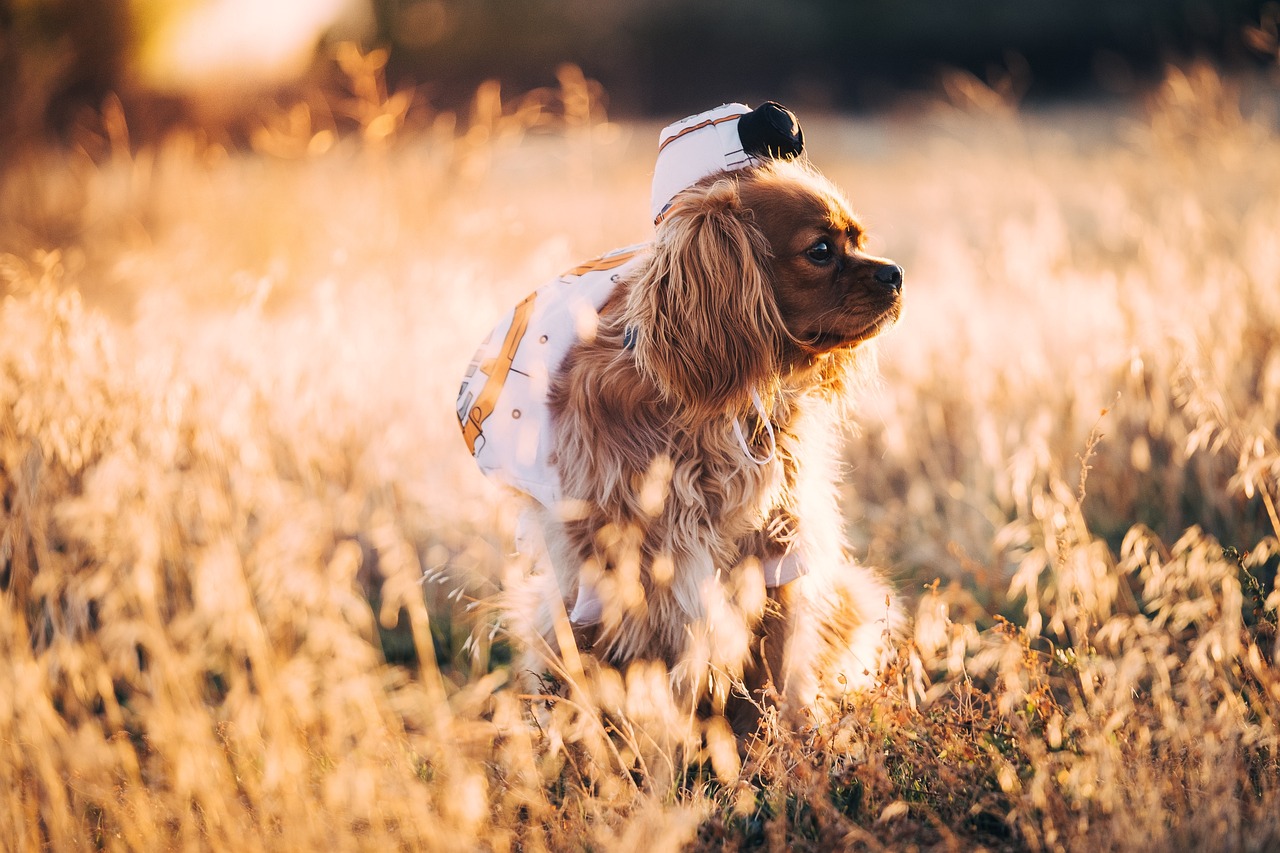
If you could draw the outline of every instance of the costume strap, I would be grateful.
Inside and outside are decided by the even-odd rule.
[[[743,430],[739,419],[735,417],[733,421],[733,427],[736,439],[747,458],[758,465],[764,465],[771,461],[776,455],[776,439],[773,427],[757,390],[753,389],[751,397],[753,405],[767,433],[769,445],[769,451],[765,457],[761,458],[755,456],[745,439]]]

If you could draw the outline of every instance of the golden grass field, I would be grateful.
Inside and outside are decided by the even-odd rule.
[[[12,164],[0,189],[0,850],[572,850],[777,849],[1260,850],[1280,847],[1280,679],[1276,672],[1280,519],[1280,130],[1267,91],[1196,69],[1174,70],[1146,100],[1020,111],[973,79],[951,78],[948,98],[898,117],[806,118],[813,161],[847,190],[882,252],[906,267],[906,315],[880,346],[881,382],[861,397],[848,444],[845,508],[858,559],[885,568],[903,592],[915,622],[874,690],[842,698],[831,720],[797,731],[772,724],[744,761],[722,727],[680,713],[660,671],[577,674],[563,699],[538,701],[510,688],[506,646],[486,604],[521,563],[510,556],[515,503],[481,478],[459,437],[453,397],[474,348],[505,308],[566,266],[643,238],[656,126],[607,123],[586,84],[566,69],[560,89],[506,102],[486,86],[471,116],[438,116],[370,85],[352,85],[362,131],[340,138],[307,107],[266,111],[252,150],[228,151],[191,133],[140,146],[113,104],[76,144]]]

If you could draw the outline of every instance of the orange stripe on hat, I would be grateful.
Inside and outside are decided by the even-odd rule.
[[[668,145],[686,135],[706,127],[720,124],[725,122],[739,119],[743,115],[739,113],[715,119],[710,119],[683,129],[679,132],[662,141],[659,148],[659,154]]]

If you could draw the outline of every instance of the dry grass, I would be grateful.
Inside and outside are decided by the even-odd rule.
[[[7,849],[608,849],[743,848],[1268,849],[1280,844],[1280,680],[1275,676],[1280,438],[1280,133],[1264,112],[1243,116],[1233,87],[1205,69],[1173,73],[1149,105],[1023,114],[969,80],[952,80],[953,107],[906,119],[811,121],[814,160],[849,190],[886,252],[908,269],[907,316],[882,349],[883,384],[866,397],[848,456],[849,532],[865,561],[888,567],[917,608],[914,633],[873,691],[844,698],[831,721],[797,733],[774,727],[744,765],[721,725],[692,720],[671,703],[662,672],[562,672],[571,685],[559,700],[530,700],[504,688],[503,647],[472,607],[521,565],[508,557],[513,506],[481,480],[458,437],[452,397],[473,348],[505,306],[573,261],[643,237],[652,130],[602,123],[589,86],[566,68],[560,89],[510,103],[483,89],[472,117],[432,116],[378,85],[376,58],[348,56],[357,138],[298,106],[265,119],[253,153],[230,153],[191,136],[132,150],[123,117],[107,108],[100,137],[24,161],[0,185],[0,588],[0,847]]]

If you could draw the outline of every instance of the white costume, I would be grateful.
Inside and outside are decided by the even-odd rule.
[[[640,245],[617,250],[566,272],[521,301],[492,330],[470,363],[459,393],[457,410],[464,436],[481,470],[493,479],[529,495],[547,508],[553,508],[561,497],[558,476],[550,463],[551,427],[547,396],[551,377],[575,342],[594,337],[599,310],[613,291],[617,281],[641,263],[648,246]]]
[[[458,396],[457,411],[465,439],[481,470],[488,476],[533,498],[551,510],[561,497],[558,475],[549,461],[552,434],[547,397],[550,381],[574,343],[594,337],[600,311],[618,282],[645,261],[648,245],[643,244],[616,250],[564,273],[527,297],[506,314],[481,345],[467,370]],[[792,114],[773,103],[753,110],[741,104],[727,104],[667,126],[660,135],[651,195],[651,211],[656,224],[665,216],[677,194],[711,173],[756,165],[769,157],[796,157],[803,148],[803,136]],[[792,555],[770,560],[765,567],[766,586],[781,585],[805,573],[805,567]],[[592,590],[583,589],[571,617],[575,623],[590,622],[600,606]]]

